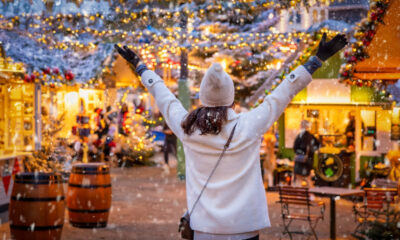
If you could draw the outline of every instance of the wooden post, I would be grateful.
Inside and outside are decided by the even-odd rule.
[[[179,99],[182,103],[185,109],[190,110],[190,92],[187,84],[188,74],[188,51],[185,46],[186,44],[186,38],[181,38],[183,39],[181,43],[184,47],[181,49],[181,53],[180,66],[181,64],[180,78],[178,82],[179,90]],[[178,139],[177,146],[177,162],[178,160],[177,173],[178,177],[182,180],[185,179],[185,157],[182,143]],[[187,25],[187,15],[183,10],[181,13],[181,18],[180,22],[181,32],[182,36],[186,35]]]
[[[357,181],[359,178],[360,163],[361,147],[361,126],[362,128],[360,109],[356,109],[355,112],[355,137],[354,135],[355,143],[355,167],[354,165],[355,173],[355,180]]]
[[[35,129],[34,146],[35,150],[40,150],[41,148],[42,132],[41,125],[42,127],[41,112],[41,84],[37,82],[34,86],[34,125]]]

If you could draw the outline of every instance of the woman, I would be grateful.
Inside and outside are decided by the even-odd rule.
[[[266,197],[261,174],[259,154],[261,139],[263,135],[278,118],[295,95],[300,91],[312,80],[311,73],[321,66],[323,61],[333,55],[348,43],[343,35],[338,35],[331,41],[325,43],[326,35],[324,35],[319,46],[317,55],[304,65],[297,68],[256,108],[246,113],[236,114],[232,108],[234,101],[234,85],[232,79],[223,70],[221,64],[215,63],[206,71],[200,86],[200,99],[202,106],[189,113],[168,89],[157,74],[149,70],[136,54],[124,46],[124,50],[116,45],[117,50],[127,61],[131,63],[141,77],[142,83],[154,97],[159,108],[170,128],[183,143],[186,162],[186,180],[187,206],[190,211],[211,172],[235,124],[236,130],[229,148],[224,156],[202,195],[191,216],[191,228],[195,231],[194,239],[259,239],[259,230],[270,226]]]
[[[305,155],[305,162],[295,162],[294,171],[295,176],[294,177],[294,181],[296,186],[305,186],[311,187],[311,180],[310,173],[313,168],[314,159],[314,155],[315,151],[319,148],[319,141],[309,132],[310,124],[307,120],[301,120],[301,129],[295,140],[293,149],[294,149],[296,155]]]

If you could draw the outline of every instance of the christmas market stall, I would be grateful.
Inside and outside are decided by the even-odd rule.
[[[391,167],[383,163],[388,152],[398,149],[398,136],[399,110],[394,106],[393,97],[390,93],[388,87],[400,78],[398,67],[400,62],[396,49],[400,38],[398,30],[400,25],[399,18],[400,3],[396,1],[379,1],[372,1],[368,17],[358,24],[350,48],[344,51],[342,58],[338,55],[333,58],[313,75],[314,81],[294,99],[280,121],[281,126],[280,153],[282,157],[292,157],[293,152],[289,151],[300,128],[300,120],[308,120],[311,124],[311,131],[322,143],[319,153],[315,158],[314,166],[317,185],[324,185],[344,187],[353,186],[357,183],[363,186],[369,185],[374,178],[387,178]],[[343,57],[346,62],[341,65]]]
[[[35,121],[36,115],[36,104],[37,97],[34,83],[24,80],[25,69],[22,63],[12,61],[12,59],[6,56],[3,46],[0,43],[0,181],[0,213],[7,211],[13,182],[12,176],[23,170],[22,165],[23,158],[35,149],[35,143],[36,125]]]

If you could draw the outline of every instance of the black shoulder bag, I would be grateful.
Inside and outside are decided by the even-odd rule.
[[[192,213],[208,183],[214,173],[224,154],[228,148],[233,137],[236,127],[237,123],[236,123],[232,130],[232,131],[230,135],[218,160],[210,174],[198,197],[193,206],[190,212],[189,211],[189,210],[185,212],[185,214],[181,217],[178,231],[181,232],[181,238],[183,239],[187,239],[192,240],[194,237],[194,232],[192,228],[191,230],[190,223],[190,217]]]

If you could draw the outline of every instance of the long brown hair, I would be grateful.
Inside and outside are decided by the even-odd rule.
[[[227,120],[227,112],[230,107],[226,106],[221,106],[219,107],[200,107],[190,112],[181,125],[183,129],[185,134],[190,135],[197,129],[199,129],[202,135],[208,134],[212,134],[216,135],[220,133],[223,125]]]

